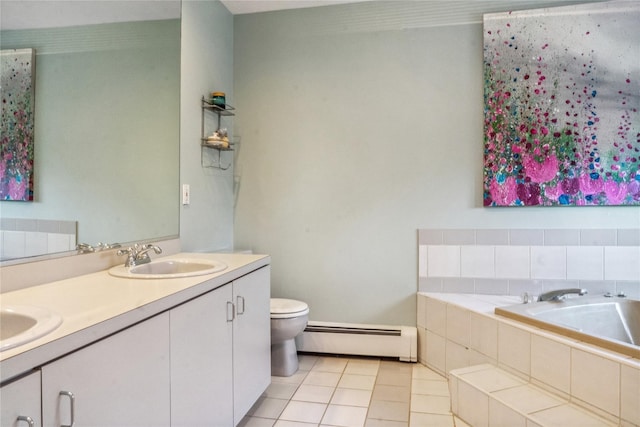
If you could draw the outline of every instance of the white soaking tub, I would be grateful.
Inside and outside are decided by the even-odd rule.
[[[631,299],[616,297],[606,297],[601,295],[592,297],[574,297],[556,301],[548,301],[514,305],[495,308],[495,313],[512,319],[589,343],[636,358],[640,358],[640,301]]]

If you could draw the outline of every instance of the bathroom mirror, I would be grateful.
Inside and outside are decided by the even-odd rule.
[[[32,48],[36,49],[34,188],[34,202],[0,201],[0,216],[4,220],[11,218],[64,221],[77,221],[77,242],[90,244],[141,241],[175,237],[179,234],[180,4],[180,0],[110,1],[2,1],[1,49]]]

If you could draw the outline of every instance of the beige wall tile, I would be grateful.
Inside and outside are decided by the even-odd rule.
[[[531,376],[536,379],[554,388],[566,393],[570,393],[571,358],[570,347],[558,342],[538,335],[532,334],[531,339]]]
[[[622,364],[621,367],[621,412],[620,417],[625,420],[640,426],[640,368],[636,368]]]
[[[475,350],[487,356],[492,359],[497,359],[498,324],[496,319],[476,313],[472,312],[470,314],[469,331],[470,347]]]
[[[454,305],[448,304],[446,308],[446,337],[447,339],[464,346],[469,346],[469,310],[458,307]]]
[[[446,336],[446,308],[447,304],[441,301],[439,301],[433,298],[427,298],[426,305],[426,313],[425,322],[427,330],[435,333],[441,336]]]
[[[503,364],[526,375],[530,375],[530,333],[510,325],[500,322],[498,328],[498,360],[500,364]]]
[[[489,397],[489,426],[496,426],[521,427],[526,427],[526,417],[500,402]]]
[[[619,416],[620,388],[620,365],[617,363],[599,356],[575,348],[571,350],[571,394],[584,401],[613,415]]]

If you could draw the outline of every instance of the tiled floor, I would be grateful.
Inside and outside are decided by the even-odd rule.
[[[239,427],[305,427],[316,426],[369,427],[469,427],[451,414],[448,384],[446,379],[421,364],[363,358],[347,358],[301,355],[299,372],[290,377],[272,377],[272,383],[241,423]]]

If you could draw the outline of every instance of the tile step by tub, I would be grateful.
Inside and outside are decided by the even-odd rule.
[[[470,425],[476,427],[567,427],[571,426],[590,427],[613,427],[617,425],[603,419],[581,407],[572,404],[567,400],[549,393],[491,364],[483,364],[450,371],[449,379],[452,413]]]

